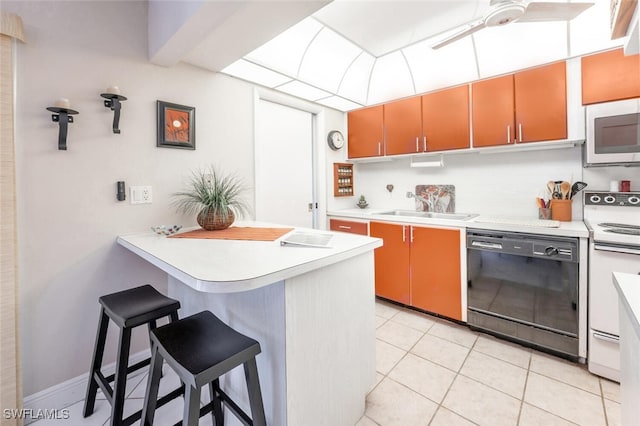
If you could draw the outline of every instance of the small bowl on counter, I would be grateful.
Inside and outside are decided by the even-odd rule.
[[[164,225],[161,225],[157,226],[152,226],[151,229],[153,232],[159,235],[163,235],[167,236],[172,235],[178,232],[182,227],[181,225],[176,225],[170,226]]]

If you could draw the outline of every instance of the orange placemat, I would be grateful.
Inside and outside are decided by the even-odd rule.
[[[240,240],[263,241],[273,241],[289,232],[295,228],[272,228],[250,227],[230,227],[223,230],[209,231],[202,229],[176,234],[167,238],[182,238],[205,239],[217,239]]]

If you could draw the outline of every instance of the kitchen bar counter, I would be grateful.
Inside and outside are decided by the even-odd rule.
[[[148,232],[118,237],[118,243],[166,272],[168,276],[168,295],[181,301],[180,318],[204,310],[210,310],[233,328],[259,341],[263,351],[257,359],[267,421],[269,425],[354,425],[364,413],[366,394],[375,381],[375,340],[374,249],[383,244],[379,239],[334,232],[328,248],[281,246],[279,240],[269,242],[201,239],[168,238]],[[242,369],[236,369],[220,379],[222,387],[244,409],[248,410],[248,402]],[[237,222],[237,226],[275,226],[251,222]]]
[[[640,399],[640,370],[637,365],[640,358],[640,275],[634,274],[613,272],[613,282],[619,297],[620,345],[620,362],[621,366],[620,379],[621,409],[621,424],[626,425],[636,424],[637,420],[640,416],[640,407],[638,403]]]
[[[503,223],[493,223],[483,222],[483,215],[474,217],[468,220],[457,220],[434,218],[426,218],[388,215],[380,214],[383,212],[392,210],[394,209],[347,209],[331,211],[327,213],[328,218],[335,217],[346,218],[370,221],[379,221],[404,224],[412,224],[430,226],[437,226],[480,229],[550,235],[571,237],[588,238],[590,233],[583,221],[561,222],[558,228],[516,225]]]

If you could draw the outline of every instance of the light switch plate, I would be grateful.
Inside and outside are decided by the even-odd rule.
[[[152,203],[152,186],[130,186],[130,196],[131,204],[139,204]]]

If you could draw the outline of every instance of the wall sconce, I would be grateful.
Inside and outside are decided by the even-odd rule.
[[[59,122],[58,150],[67,150],[66,140],[67,138],[68,123],[73,123],[74,121],[72,115],[79,114],[79,112],[70,108],[70,103],[68,99],[62,98],[55,102],[53,107],[47,107],[46,110],[53,112],[52,117],[52,122]]]
[[[119,123],[121,107],[121,102],[128,99],[120,94],[120,89],[116,86],[112,86],[106,89],[106,93],[102,93],[100,96],[106,99],[104,102],[104,106],[111,109],[114,113],[113,128],[113,133],[120,134]]]

